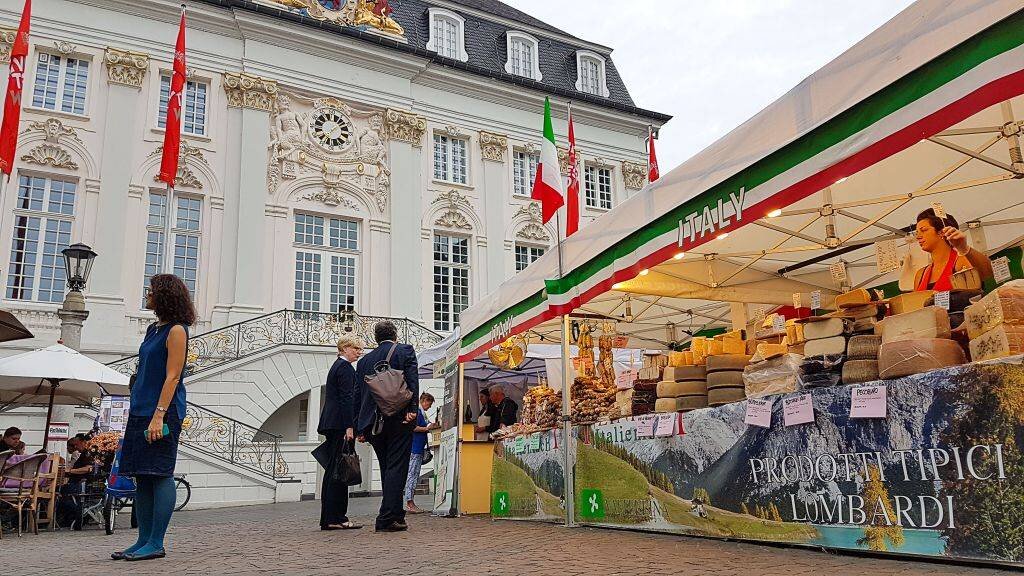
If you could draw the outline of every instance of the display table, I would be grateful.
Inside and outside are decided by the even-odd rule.
[[[494,443],[490,441],[482,441],[474,440],[474,430],[472,424],[464,424],[462,430],[462,439],[460,457],[459,499],[461,512],[467,514],[484,514],[490,512],[490,490],[494,451]]]
[[[771,397],[771,419],[767,428],[745,424],[748,401],[686,413],[675,427],[655,435],[650,418],[636,417],[576,428],[571,456],[576,468],[575,503],[579,523],[692,535],[899,554],[1024,564],[1024,457],[1019,448],[1024,442],[1024,368],[1019,357],[1001,363],[964,365],[895,380],[826,388]],[[565,520],[558,487],[564,470],[564,451],[556,431],[503,440],[495,448],[491,511],[496,517],[544,520]],[[884,387],[885,417],[851,418],[852,397],[865,389]],[[813,407],[812,422],[786,426],[784,402],[808,393]]]

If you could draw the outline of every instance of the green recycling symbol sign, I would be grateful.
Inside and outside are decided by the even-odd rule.
[[[495,516],[508,516],[511,511],[511,507],[510,496],[508,492],[494,492],[492,499],[492,514]]]
[[[598,489],[583,489],[581,492],[581,505],[579,511],[581,518],[597,519],[604,518],[605,514],[603,495],[602,491]]]

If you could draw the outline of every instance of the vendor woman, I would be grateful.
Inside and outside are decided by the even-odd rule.
[[[915,291],[933,290],[938,291],[948,291],[952,289],[952,277],[954,273],[971,268],[977,269],[982,281],[993,277],[992,265],[987,255],[971,248],[968,244],[966,235],[959,229],[956,219],[947,213],[945,218],[939,218],[933,209],[929,208],[918,215],[916,226],[916,239],[921,248],[930,255],[930,264],[917,272],[915,278]]]

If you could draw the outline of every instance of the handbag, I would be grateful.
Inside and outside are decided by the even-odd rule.
[[[432,451],[429,445],[424,447],[424,450],[421,462],[422,464],[426,464],[430,463],[433,459],[433,455]]]
[[[332,466],[329,472],[333,481],[349,486],[360,485],[362,481],[360,459],[353,449],[350,440],[344,439],[333,459]]]
[[[365,381],[374,399],[380,414],[385,417],[389,417],[408,407],[412,399],[413,393],[406,385],[403,371],[392,368],[390,364],[391,358],[397,347],[396,342],[384,360],[373,367],[373,374],[365,376]]]

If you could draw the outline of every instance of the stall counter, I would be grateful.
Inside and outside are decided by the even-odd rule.
[[[459,500],[461,512],[467,514],[485,514],[490,512],[490,498],[493,457],[493,442],[474,440],[474,429],[473,424],[464,424],[462,430],[462,438],[459,467],[460,471],[459,486]]]

